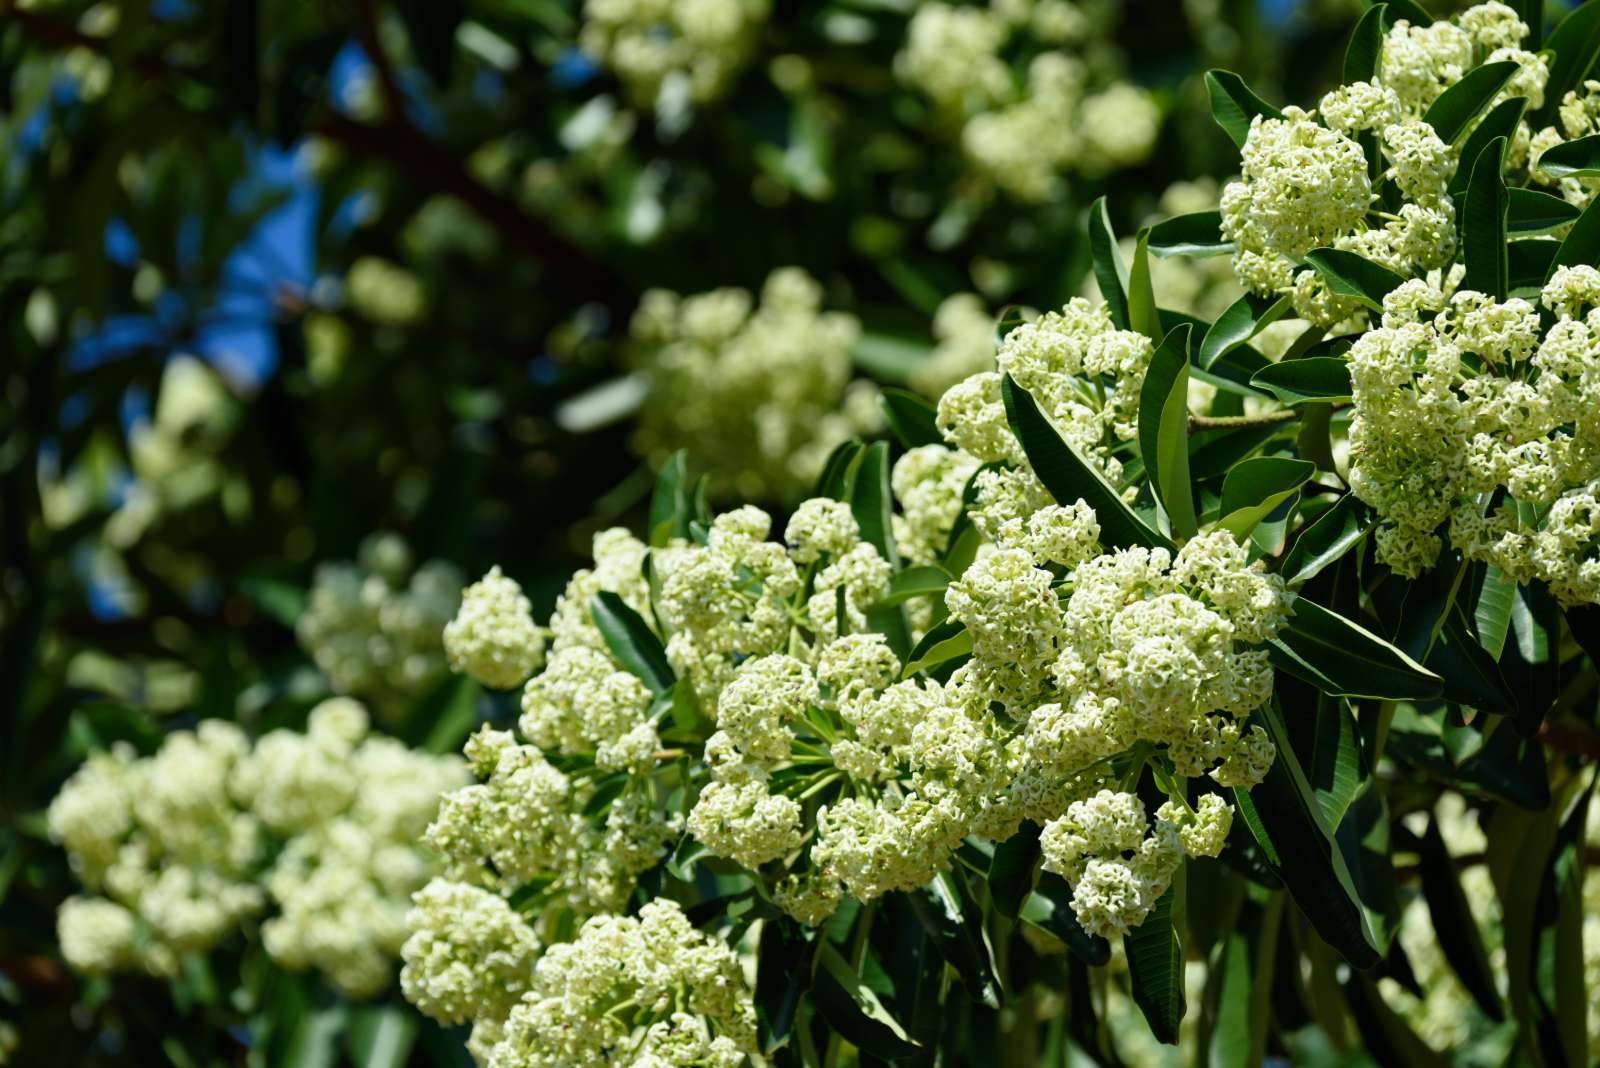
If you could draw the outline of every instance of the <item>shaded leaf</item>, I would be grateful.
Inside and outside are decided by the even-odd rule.
[[[1263,329],[1292,310],[1292,302],[1286,297],[1268,298],[1246,293],[1226,309],[1206,332],[1200,346],[1198,361],[1201,368],[1210,369],[1225,354],[1246,343]]]
[[[1350,399],[1352,389],[1348,361],[1334,357],[1305,357],[1299,359],[1272,364],[1258,372],[1251,379],[1252,384],[1262,386],[1271,391],[1283,404],[1294,405],[1310,402],[1342,402]]]
[[[1317,470],[1311,462],[1283,457],[1258,457],[1242,461],[1227,473],[1223,484],[1218,527],[1230,530],[1242,543],[1255,527],[1302,486]]]
[[[883,387],[880,392],[879,403],[889,428],[905,448],[910,449],[923,445],[943,443],[943,438],[937,428],[935,409],[924,399],[905,390],[893,387]]]
[[[1231,254],[1235,245],[1221,236],[1221,211],[1204,211],[1169,217],[1149,228],[1147,242],[1150,253],[1160,258],[1176,256],[1203,257]]]
[[[1423,120],[1433,127],[1440,140],[1449,146],[1461,137],[1473,120],[1485,111],[1506,83],[1520,68],[1516,62],[1508,60],[1483,64],[1470,70],[1453,85],[1440,94],[1424,113]]]
[[[1373,310],[1381,310],[1384,297],[1404,281],[1398,274],[1353,252],[1332,248],[1318,248],[1306,253],[1305,263],[1316,270],[1333,294],[1355,299]]]
[[[1465,285],[1494,296],[1496,300],[1505,301],[1509,286],[1509,252],[1507,246],[1507,220],[1509,208],[1509,195],[1502,172],[1506,140],[1497,137],[1485,147],[1476,160],[1468,185],[1461,218],[1463,259],[1466,268]]]
[[[1237,74],[1223,70],[1213,70],[1206,73],[1205,80],[1214,119],[1240,148],[1244,146],[1253,118],[1260,115],[1270,118],[1282,118],[1282,113],[1254,94]]]
[[[660,640],[639,615],[616,594],[609,591],[599,591],[590,598],[591,615],[608,648],[621,666],[641,679],[654,694],[665,694],[677,679]]]
[[[1269,655],[1276,666],[1308,682],[1329,695],[1401,700],[1433,698],[1440,693],[1445,682],[1399,649],[1367,629],[1301,596],[1294,599],[1289,622],[1269,644]]]
[[[1182,868],[1141,924],[1124,937],[1124,946],[1130,974],[1132,995],[1156,1038],[1163,1043],[1175,1045],[1186,1009],[1183,951],[1174,920],[1175,902],[1181,900],[1184,875]]]
[[[1338,560],[1360,543],[1373,524],[1370,508],[1352,493],[1346,493],[1326,512],[1302,531],[1284,559],[1280,572],[1285,582],[1293,584],[1304,583]]]
[[[1192,537],[1198,530],[1190,478],[1187,419],[1188,373],[1187,343],[1191,332],[1186,325],[1170,332],[1153,354],[1141,388],[1138,424],[1138,438],[1147,478],[1175,534],[1183,538]]]

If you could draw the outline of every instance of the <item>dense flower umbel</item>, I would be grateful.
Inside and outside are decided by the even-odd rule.
[[[183,954],[206,952],[270,905],[278,910],[260,926],[266,951],[286,969],[316,968],[351,996],[371,996],[389,983],[403,938],[409,897],[435,868],[418,841],[445,791],[463,782],[460,760],[410,751],[393,739],[368,735],[366,712],[350,699],[337,698],[316,707],[305,733],[276,730],[254,744],[233,724],[207,720],[194,732],[177,732],[151,757],[139,759],[126,747],[92,757],[51,803],[48,826],[93,897],[70,899],[57,918],[64,953],[72,967],[91,973],[138,967],[163,976],[175,973]]]
[[[720,492],[747,498],[793,500],[813,483],[834,446],[880,425],[871,385],[852,381],[850,350],[861,328],[851,314],[824,311],[822,287],[798,267],[773,271],[762,289],[758,306],[746,289],[725,288],[685,297],[660,289],[646,292],[631,325],[636,361],[650,384],[641,417],[640,448],[659,460],[677,448],[687,448],[698,462],[710,464]]]
[[[1109,79],[1122,65],[1110,41],[1115,5],[1098,2],[1074,3],[1067,0],[997,0],[985,7],[929,3],[918,6],[895,64],[898,76],[926,96],[941,119],[958,133],[960,144],[976,174],[1018,201],[1041,202],[1059,194],[1068,173],[1095,175],[1143,161],[1155,142],[1161,115],[1150,95],[1138,87]]]
[[[581,45],[613,69],[635,106],[669,108],[685,102],[706,103],[721,95],[750,57],[756,38],[770,11],[769,0],[585,0]]]
[[[333,691],[368,701],[382,721],[402,717],[412,702],[448,676],[449,670],[439,633],[458,606],[462,578],[452,565],[435,559],[416,568],[411,551],[397,535],[379,533],[363,541],[357,561],[319,565],[307,606],[296,625],[297,639],[327,677]]]
[[[1322,245],[1352,251],[1409,278],[1448,266],[1456,251],[1456,207],[1445,189],[1458,164],[1457,149],[1443,143],[1423,117],[1429,105],[1479,63],[1509,60],[1521,65],[1499,97],[1524,96],[1537,108],[1548,74],[1546,59],[1519,47],[1529,30],[1505,4],[1488,2],[1469,9],[1456,19],[1419,28],[1399,19],[1385,36],[1376,79],[1340,87],[1322,98],[1315,113],[1288,106],[1279,118],[1255,117],[1242,152],[1241,178],[1225,187],[1222,199],[1223,235],[1235,243],[1234,268],[1241,282],[1255,293],[1291,296],[1297,316],[1327,327],[1361,316],[1362,308],[1354,299],[1332,293],[1316,271],[1302,264],[1304,254]],[[1517,129],[1510,153],[1514,166],[1526,160],[1530,135],[1525,123]],[[1369,176],[1392,182],[1398,202],[1386,203]]]

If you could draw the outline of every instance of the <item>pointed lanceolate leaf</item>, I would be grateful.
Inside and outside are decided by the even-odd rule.
[[[1250,383],[1267,388],[1282,402],[1291,406],[1311,402],[1333,403],[1350,400],[1352,390],[1348,360],[1336,357],[1305,357],[1270,365],[1255,374]]]
[[[625,603],[620,596],[609,591],[599,591],[590,599],[590,613],[610,652],[624,668],[641,679],[654,694],[660,695],[670,690],[676,679],[660,640],[635,610]]]
[[[1183,951],[1174,918],[1175,903],[1182,895],[1183,873],[1181,869],[1172,884],[1161,896],[1145,920],[1123,939],[1129,968],[1133,998],[1141,1010],[1155,1037],[1162,1042],[1176,1046],[1180,1026],[1186,1011]]]
[[[1448,186],[1449,195],[1454,199],[1464,193],[1470,179],[1473,165],[1484,148],[1498,136],[1511,141],[1525,112],[1527,104],[1527,97],[1513,97],[1496,105],[1473,128],[1460,147],[1457,165]]]
[[[692,505],[687,468],[686,452],[679,450],[670,457],[659,474],[651,500],[649,519],[649,541],[652,547],[664,547],[673,538],[688,539]]]
[[[1385,27],[1383,21],[1388,9],[1383,3],[1368,8],[1357,24],[1347,45],[1343,67],[1343,83],[1347,85],[1357,82],[1372,82],[1378,73]]]
[[[768,919],[763,925],[757,959],[757,976],[754,997],[762,1049],[769,1053],[785,1044],[791,1032],[800,1000],[808,989],[811,975],[808,969],[795,967],[795,962],[811,952],[812,947],[796,924],[785,917]]]
[[[1228,530],[1243,543],[1253,529],[1316,473],[1316,466],[1310,462],[1283,457],[1256,457],[1241,462],[1228,472],[1223,484],[1218,526]]]
[[[822,941],[818,953],[818,964],[813,977],[810,999],[830,1026],[860,1050],[888,1060],[898,1060],[917,1055],[921,1047],[909,1038],[905,1030],[845,959],[826,941]]]
[[[1277,748],[1276,758],[1264,781],[1250,791],[1235,789],[1234,793],[1241,815],[1261,846],[1268,866],[1280,879],[1321,936],[1355,968],[1371,968],[1382,958],[1345,860],[1322,813],[1321,806],[1292,746],[1275,700],[1255,714]]]
[[[1600,196],[1587,206],[1560,243],[1550,264],[1550,274],[1558,267],[1592,264],[1600,260]]]
[[[1007,375],[1002,379],[1002,393],[1010,423],[1036,475],[1058,503],[1069,506],[1081,498],[1094,509],[1101,528],[1102,543],[1118,548],[1134,545],[1153,547],[1169,545],[1167,540],[1138,517],[1098,470],[1082,460],[1048,420],[1030,394]]]
[[[890,429],[905,448],[910,449],[929,444],[943,444],[943,438],[937,428],[935,409],[924,399],[905,390],[893,387],[883,387],[878,401]]]
[[[916,645],[911,652],[902,673],[903,677],[910,677],[920,671],[932,671],[944,663],[971,653],[973,647],[972,636],[963,623],[953,620],[946,620],[929,630]]]
[[[913,911],[944,959],[957,971],[972,998],[995,1007],[999,1002],[1000,988],[981,912],[971,897],[958,872],[944,872],[936,876],[923,888],[910,892],[909,899]]]
[[[1186,325],[1171,331],[1153,354],[1141,389],[1138,428],[1139,443],[1147,477],[1175,535],[1187,539],[1198,531],[1190,477],[1187,420],[1189,365],[1187,353],[1190,328]]]
[[[1424,121],[1433,127],[1440,140],[1449,146],[1463,135],[1474,119],[1484,112],[1506,83],[1521,68],[1515,61],[1500,61],[1475,67],[1438,97],[1423,116]]]
[[[1373,524],[1370,509],[1352,493],[1347,493],[1331,508],[1301,532],[1285,557],[1280,573],[1286,583],[1295,584],[1304,583],[1341,558],[1358,544]]]
[[[1136,243],[1133,260],[1128,270],[1128,306],[1129,328],[1158,342],[1162,337],[1163,330],[1153,288],[1148,247],[1148,232],[1140,234]]]
[[[931,596],[942,597],[944,591],[951,580],[951,575],[936,564],[908,568],[891,576],[888,596],[879,603],[888,605],[899,604],[918,597]]]
[[[1581,177],[1600,177],[1600,135],[1592,135],[1556,144],[1545,150],[1538,159],[1537,169],[1554,178]]]
[[[1205,211],[1170,217],[1154,225],[1148,232],[1148,246],[1150,253],[1160,258],[1180,256],[1197,258],[1231,254],[1235,245],[1221,235],[1221,211]]]
[[[1261,297],[1254,294],[1246,294],[1227,308],[1206,332],[1200,346],[1198,361],[1200,367],[1209,370],[1225,355],[1247,342],[1262,330],[1292,310],[1292,302],[1286,297]]]
[[[1025,822],[1010,839],[997,845],[992,856],[988,876],[990,894],[996,911],[1009,918],[1015,919],[1027,898],[1032,892],[1035,874],[1040,858],[1040,828],[1032,822]]]
[[[855,439],[840,443],[830,454],[819,476],[815,496],[846,502],[849,497],[855,474],[857,461],[863,449],[863,444]]]
[[[1507,222],[1508,234],[1525,236],[1547,233],[1576,220],[1581,209],[1562,198],[1536,190],[1520,187],[1510,187]]]
[[[1535,129],[1554,122],[1559,105],[1566,94],[1577,88],[1590,73],[1600,49],[1600,6],[1591,3],[1578,4],[1556,27],[1544,47],[1553,54],[1548,64],[1549,74],[1546,82],[1544,102],[1534,123]]]
[[[889,481],[888,443],[880,441],[866,446],[862,453],[850,500],[852,511],[859,527],[862,540],[874,546],[882,557],[892,565],[899,562],[894,543],[891,518],[892,504]]]
[[[1237,74],[1223,70],[1212,70],[1204,76],[1210,100],[1213,117],[1238,147],[1243,147],[1253,119],[1259,115],[1271,118],[1282,118],[1282,113],[1254,94]]]
[[[1120,251],[1115,232],[1110,221],[1106,199],[1103,195],[1094,201],[1089,210],[1088,228],[1093,271],[1101,293],[1114,324],[1118,329],[1132,329],[1129,304],[1129,273]]]
[[[1381,310],[1384,297],[1405,280],[1400,275],[1353,252],[1332,248],[1317,248],[1307,253],[1305,257],[1306,264],[1316,270],[1331,292],[1337,295],[1355,299],[1373,310]]]
[[[1110,961],[1110,946],[1105,938],[1087,933],[1079,922],[1071,905],[1073,890],[1058,874],[1040,870],[1034,891],[1025,899],[1021,911],[1022,919],[1060,939],[1077,959],[1090,966],[1103,966]]]
[[[1503,1008],[1481,935],[1462,888],[1455,863],[1445,845],[1435,819],[1431,819],[1418,847],[1419,864],[1423,893],[1427,902],[1436,938],[1445,957],[1463,984],[1485,1014],[1495,1020],[1503,1019]]]
[[[1506,141],[1497,137],[1485,147],[1474,163],[1465,198],[1461,222],[1463,257],[1466,269],[1465,283],[1467,287],[1492,295],[1498,300],[1506,300],[1509,286],[1509,255],[1507,245],[1507,223],[1510,199],[1502,172]]]
[[[1365,628],[1309,600],[1297,596],[1291,608],[1291,620],[1269,644],[1269,655],[1276,666],[1312,684],[1326,694],[1398,700],[1427,699],[1440,695],[1444,681],[1391,644]]]

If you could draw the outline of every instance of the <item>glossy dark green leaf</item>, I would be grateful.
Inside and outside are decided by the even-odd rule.
[[[1102,196],[1094,201],[1089,210],[1088,224],[1089,240],[1093,272],[1113,323],[1120,329],[1132,329],[1129,302],[1129,273],[1120,251],[1115,232],[1110,221],[1106,198]]]
[[[1360,625],[1303,597],[1295,598],[1289,622],[1269,644],[1269,654],[1274,664],[1330,695],[1399,700],[1426,699],[1439,696],[1445,681],[1391,644]]]
[[[1273,892],[1264,905],[1247,900],[1238,922],[1228,931],[1216,957],[1214,968],[1219,973],[1214,1008],[1216,1019],[1210,1035],[1207,1063],[1214,1068],[1249,1068],[1262,1064],[1272,1013],[1272,996],[1278,984],[1274,978],[1286,895]]]
[[[1484,148],[1497,137],[1505,137],[1509,143],[1514,136],[1527,107],[1527,97],[1513,97],[1496,105],[1472,129],[1460,147],[1457,165],[1448,184],[1449,194],[1454,198],[1461,196],[1467,188],[1473,165]]]
[[[844,502],[849,499],[859,458],[864,448],[860,441],[851,440],[843,442],[835,448],[826,461],[819,477],[814,495]]]
[[[1181,256],[1197,258],[1231,254],[1234,248],[1233,242],[1224,239],[1221,234],[1221,213],[1217,211],[1204,211],[1170,217],[1152,226],[1148,232],[1148,248],[1150,253],[1160,258]]]
[[[1398,274],[1353,252],[1332,248],[1318,248],[1306,253],[1305,263],[1316,270],[1331,292],[1337,295],[1355,299],[1371,309],[1380,311],[1385,296],[1404,281]]]
[[[930,444],[943,444],[943,438],[936,425],[935,408],[922,398],[905,390],[893,387],[883,387],[880,392],[879,403],[889,428],[904,447],[908,449]]]
[[[1254,528],[1316,473],[1315,465],[1306,461],[1283,457],[1257,457],[1240,462],[1225,477],[1222,490],[1218,526],[1228,530],[1243,542]]]
[[[1503,159],[1507,141],[1498,137],[1487,145],[1475,161],[1465,197],[1461,222],[1463,259],[1466,268],[1465,285],[1494,296],[1498,300],[1506,299],[1509,287],[1509,255],[1507,245],[1507,220],[1510,200],[1503,174]]]
[[[1033,888],[1034,878],[1041,854],[1039,844],[1040,828],[1032,822],[1025,822],[1010,839],[995,846],[988,873],[990,893],[996,911],[1009,918],[1016,918]]]
[[[1557,267],[1593,264],[1600,260],[1600,206],[1600,198],[1596,198],[1583,211],[1560,244],[1551,262],[1551,274]]]
[[[1254,94],[1237,74],[1223,70],[1211,70],[1204,76],[1214,119],[1237,145],[1243,148],[1253,119],[1258,115],[1270,118],[1282,118],[1282,113]]]
[[[400,1068],[408,1063],[418,1032],[418,1017],[399,1004],[358,1006],[354,1008],[346,1035],[347,1048],[356,1068]]]
[[[909,677],[921,671],[931,671],[950,660],[969,654],[972,650],[972,636],[963,623],[953,620],[947,620],[930,629],[910,652],[902,677]]]
[[[1260,843],[1267,866],[1278,876],[1322,938],[1356,968],[1370,968],[1382,958],[1375,936],[1370,929],[1347,864],[1322,813],[1321,805],[1291,744],[1275,701],[1270,703],[1255,714],[1277,748],[1277,757],[1263,782],[1249,791],[1234,789],[1235,802],[1245,822]]]
[[[1369,7],[1358,22],[1348,42],[1344,58],[1342,83],[1347,85],[1357,82],[1372,82],[1378,73],[1385,29],[1384,20],[1388,10],[1386,5],[1380,3]]]
[[[1184,981],[1183,949],[1175,922],[1175,903],[1181,901],[1183,874],[1181,869],[1172,884],[1161,896],[1143,922],[1124,937],[1124,946],[1130,974],[1132,995],[1156,1038],[1163,1043],[1176,1045],[1181,1024],[1187,1008]]]
[[[1182,326],[1170,332],[1152,355],[1140,394],[1138,438],[1146,473],[1155,496],[1168,518],[1173,533],[1182,538],[1192,537],[1199,530],[1193,500],[1189,466],[1188,429],[1188,370],[1187,345],[1191,329]]]
[[[1600,49],[1600,9],[1592,3],[1583,3],[1575,7],[1553,30],[1545,46],[1553,55],[1549,62],[1549,75],[1546,82],[1544,102],[1535,121],[1535,128],[1553,123],[1560,103],[1567,92],[1577,89],[1590,72]]]
[[[981,911],[973,901],[958,872],[945,872],[938,875],[926,886],[908,894],[911,907],[941,955],[957,972],[971,997],[991,1006],[999,1006],[1000,987]]]
[[[1285,582],[1292,584],[1304,583],[1341,558],[1358,545],[1374,524],[1370,509],[1352,493],[1347,493],[1326,512],[1301,532],[1285,557],[1280,573]]]
[[[1288,715],[1312,714],[1314,721],[1311,734],[1312,748],[1305,766],[1307,777],[1328,826],[1338,828],[1369,779],[1358,726],[1346,699],[1316,694],[1309,708],[1297,709],[1291,704],[1286,693],[1282,703]]]
[[[1336,402],[1349,401],[1351,394],[1351,384],[1348,360],[1334,357],[1307,357],[1273,364],[1252,376],[1252,384],[1264,387],[1272,392],[1282,402],[1291,406],[1311,402]]]
[[[1435,820],[1431,819],[1418,847],[1419,868],[1424,896],[1427,902],[1435,935],[1447,961],[1482,1011],[1493,1020],[1503,1019],[1503,1008],[1481,934],[1465,896],[1455,862],[1446,847]]]
[[[1429,107],[1423,117],[1445,144],[1452,144],[1464,134],[1472,122],[1485,111],[1507,82],[1520,68],[1517,63],[1510,60],[1484,64],[1470,70],[1458,81],[1443,92]]]
[[[828,1024],[842,1036],[863,1051],[888,1060],[899,1060],[917,1055],[921,1047],[912,1041],[902,1026],[844,958],[825,940],[818,950],[818,966],[815,971],[809,997]]]
[[[893,565],[898,563],[898,557],[894,543],[891,517],[893,504],[890,486],[889,443],[880,441],[869,444],[863,449],[850,495],[851,509],[859,527],[862,540],[874,546],[882,557]]]
[[[1215,431],[1203,431],[1192,439],[1197,443],[1190,457],[1191,476],[1198,481],[1221,477],[1237,463],[1261,449],[1264,445],[1291,429],[1283,425],[1266,425],[1234,428]]]
[[[951,579],[948,572],[935,564],[908,568],[893,575],[890,581],[889,595],[880,604],[899,604],[915,598],[927,596],[941,596]]]
[[[1485,571],[1474,611],[1474,629],[1479,642],[1490,656],[1498,661],[1501,657],[1510,628],[1512,606],[1516,601],[1516,583],[1506,578],[1497,566],[1489,565]]]
[[[803,965],[814,949],[799,926],[782,916],[765,921],[760,938],[754,999],[763,1051],[769,1053],[787,1043],[801,999],[810,987],[811,971]]]
[[[1520,187],[1508,188],[1509,202],[1507,225],[1509,234],[1519,236],[1547,233],[1575,220],[1580,213],[1580,209],[1562,198],[1536,190]]]
[[[1539,291],[1553,270],[1554,260],[1561,243],[1548,239],[1513,240],[1508,247],[1509,278],[1508,283],[1509,290],[1514,294],[1536,299]]]
[[[1148,232],[1142,232],[1137,239],[1132,262],[1129,266],[1127,280],[1128,314],[1131,329],[1158,342],[1164,335],[1153,287],[1148,246]]]
[[[1545,150],[1539,157],[1537,169],[1555,178],[1600,176],[1600,135],[1592,135],[1558,143]]]
[[[1070,505],[1081,499],[1093,507],[1100,524],[1102,544],[1116,548],[1135,545],[1154,547],[1168,544],[1167,540],[1138,517],[1097,469],[1084,462],[1045,417],[1030,394],[1007,375],[1002,380],[1002,393],[1010,423],[1036,475],[1059,504]]]
[[[1197,363],[1204,369],[1210,369],[1223,356],[1247,342],[1267,326],[1292,311],[1292,302],[1286,297],[1261,297],[1254,294],[1246,294],[1229,306],[1206,332],[1200,346]]]
[[[686,453],[680,449],[670,457],[659,473],[651,499],[649,518],[649,544],[654,547],[665,547],[673,538],[687,539],[689,535],[689,523],[692,512]]]
[[[590,613],[610,652],[625,669],[640,678],[654,694],[663,694],[670,690],[676,679],[660,640],[639,615],[616,594],[609,591],[599,591],[590,598]]]

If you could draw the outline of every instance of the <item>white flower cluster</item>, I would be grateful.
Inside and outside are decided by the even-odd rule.
[[[894,64],[899,78],[928,97],[941,121],[956,131],[962,148],[978,175],[1013,198],[1027,202],[1041,202],[1058,196],[1067,173],[1097,175],[1141,162],[1149,155],[1159,131],[1161,112],[1148,92],[1114,78],[1122,64],[1109,40],[1114,5],[1066,0],[995,0],[987,6],[957,6],[941,2],[919,4],[908,26],[906,41]],[[1020,51],[1030,56],[1025,71],[1014,70],[1010,57]]]
[[[1388,295],[1381,326],[1362,335],[1349,354],[1356,412],[1351,427],[1351,487],[1385,520],[1377,532],[1377,557],[1403,575],[1414,576],[1433,566],[1442,547],[1436,530],[1447,522],[1449,541],[1469,558],[1492,563],[1515,582],[1542,580],[1566,604],[1600,602],[1600,313],[1600,271],[1584,266],[1557,269],[1536,304],[1517,297],[1500,303],[1483,294],[1410,280]]]
[[[439,634],[459,604],[463,579],[451,564],[435,559],[416,568],[411,552],[399,536],[382,532],[363,541],[356,561],[319,565],[307,606],[296,625],[296,637],[328,679],[333,691],[365,700],[383,721],[401,717],[418,697],[449,676],[449,668]]]
[[[550,947],[533,969],[530,989],[510,1012],[497,1041],[482,1060],[486,1068],[610,1068],[619,1064],[651,1068],[738,1068],[757,1052],[754,1006],[739,959],[728,946],[697,931],[674,901],[657,899],[643,906],[636,917],[598,916],[587,921],[573,941]]]
[[[544,637],[533,622],[531,605],[518,584],[495,567],[479,581],[463,591],[460,611],[444,628],[443,641],[452,671],[470,675],[490,688],[509,689],[521,683],[543,663]]]
[[[870,383],[852,381],[851,349],[861,328],[849,314],[823,311],[823,288],[799,268],[784,268],[768,276],[757,307],[746,290],[728,287],[684,298],[662,289],[646,292],[630,327],[637,362],[649,382],[638,439],[641,450],[659,460],[677,448],[687,448],[698,463],[708,464],[720,491],[748,499],[794,500],[814,482],[833,447],[854,436],[875,431],[881,422]]]
[[[720,97],[750,58],[757,36],[770,14],[770,0],[585,0],[580,43],[613,70],[633,102],[640,107],[658,106],[666,96],[677,94],[698,105]]]
[[[1332,293],[1320,275],[1301,261],[1306,253],[1322,245],[1351,251],[1409,278],[1448,266],[1456,250],[1456,206],[1445,189],[1458,164],[1457,150],[1442,141],[1422,116],[1437,97],[1480,63],[1512,60],[1522,67],[1501,92],[1501,98],[1524,95],[1537,108],[1548,73],[1546,58],[1518,48],[1529,29],[1506,4],[1491,2],[1470,8],[1453,21],[1439,21],[1422,28],[1399,19],[1384,37],[1379,71],[1372,81],[1344,85],[1323,97],[1315,114],[1288,106],[1279,118],[1255,117],[1243,148],[1240,178],[1223,189],[1223,236],[1236,244],[1232,263],[1240,282],[1255,293],[1291,296],[1297,316],[1327,328],[1362,314],[1355,299]],[[1512,164],[1526,158],[1530,136],[1524,123],[1512,145]],[[1399,202],[1386,204],[1373,185],[1370,174],[1392,184]]]
[[[176,973],[183,956],[208,951],[270,905],[277,909],[260,927],[267,953],[286,969],[316,968],[350,996],[370,996],[392,980],[410,895],[427,881],[435,862],[417,843],[444,793],[465,780],[460,759],[414,752],[392,739],[368,734],[367,713],[348,698],[333,698],[314,708],[305,733],[275,730],[254,744],[232,723],[205,720],[194,732],[174,732],[155,755],[139,759],[126,746],[94,756],[66,783],[48,810],[49,827],[92,896],[65,901],[58,916],[59,940],[69,965],[90,974],[137,967],[162,976]]]

